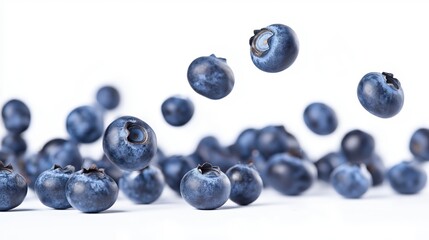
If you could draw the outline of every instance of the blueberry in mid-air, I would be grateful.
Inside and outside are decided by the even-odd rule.
[[[261,178],[258,172],[252,165],[239,163],[235,165],[229,169],[226,173],[231,183],[231,188],[230,199],[234,202],[240,205],[247,205],[255,201],[260,195],[262,191],[263,187],[263,183]]]
[[[168,98],[162,103],[161,107],[161,111],[164,118],[167,123],[173,126],[179,127],[184,125],[189,122],[192,117],[194,113],[194,104],[190,99],[183,96],[176,95]]]
[[[107,210],[116,202],[118,196],[119,188],[115,181],[102,170],[94,165],[88,169],[84,168],[73,174],[67,182],[65,191],[67,200],[73,208],[85,213],[95,213]]]
[[[357,95],[360,102],[363,107],[372,114],[381,118],[389,118],[394,116],[399,113],[403,106],[404,102],[404,94],[403,89],[399,80],[394,78],[393,74],[384,72],[381,73],[377,72],[370,72],[365,75],[360,81],[358,85],[357,91]]]
[[[420,164],[414,161],[403,161],[396,164],[389,169],[387,173],[387,178],[389,181],[390,185],[397,193],[402,194],[415,194],[419,192],[426,186],[427,180],[427,174]]]
[[[374,152],[375,146],[375,141],[372,135],[362,130],[358,129],[353,129],[346,133],[343,137],[341,141],[341,150],[345,157],[346,157],[347,161],[357,163],[362,163],[369,159]]]
[[[15,171],[11,165],[4,165],[2,161],[0,161],[0,211],[7,211],[16,207],[20,205],[24,200],[27,194],[28,187],[25,178],[21,175]]]
[[[335,168],[331,175],[331,183],[336,192],[342,196],[346,198],[361,198],[368,190],[371,185],[372,185],[370,176],[366,169],[360,166],[360,164],[345,163]]]
[[[80,143],[90,143],[94,142],[99,139],[102,135],[104,130],[104,125],[103,118],[101,112],[97,108],[90,106],[81,106],[72,110],[68,115],[66,121],[66,128],[71,138],[75,140]]]
[[[1,144],[1,146],[4,151],[7,151],[17,156],[23,155],[26,152],[27,148],[27,144],[25,140],[22,136],[21,134],[9,133],[2,139]]]
[[[145,122],[133,116],[122,116],[111,122],[104,132],[103,141],[103,149],[106,156],[110,160],[123,170],[130,171],[140,170],[148,166],[151,160],[157,152],[157,139],[154,130]]]
[[[31,119],[31,114],[29,109],[27,105],[22,101],[18,99],[11,99],[3,105],[2,112],[2,118],[6,129],[10,132],[15,134],[19,134],[27,130],[30,125]]]
[[[52,168],[41,173],[37,178],[35,184],[34,189],[39,200],[46,206],[56,209],[66,209],[71,207],[66,197],[66,184],[74,172],[75,168],[69,164],[63,168],[58,165],[54,165]]]
[[[112,110],[116,108],[119,105],[120,101],[120,94],[118,90],[113,86],[107,85],[98,89],[96,96],[97,103],[103,108],[107,110]]]
[[[334,132],[338,125],[338,121],[335,112],[331,107],[324,103],[319,102],[315,102],[308,105],[305,109],[303,113],[304,122],[309,129],[314,133],[320,135],[328,135]]]
[[[231,69],[224,58],[219,58],[212,54],[213,55],[200,57],[193,60],[188,69],[187,74],[187,78],[190,85],[197,93],[210,99],[217,100],[226,97],[232,90],[234,86],[235,81],[233,73]]]
[[[259,30],[254,30],[254,36],[251,37],[249,41],[251,48],[251,58],[255,66],[263,71],[273,73],[283,71],[292,65],[298,56],[299,48],[299,44],[297,36],[293,29],[288,26],[281,24],[273,24]]]
[[[416,130],[415,130],[412,135],[410,139],[409,146],[410,151],[416,159],[417,160],[423,162],[429,161],[429,129],[425,128],[420,128]]]
[[[184,175],[180,184],[180,193],[187,203],[196,208],[202,210],[210,210],[218,208],[225,204],[230,195],[231,185],[229,178],[219,168],[208,163],[204,163],[203,165],[199,165]]]

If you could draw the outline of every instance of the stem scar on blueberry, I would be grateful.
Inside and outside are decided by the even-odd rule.
[[[382,75],[385,77],[386,81],[387,84],[394,87],[395,89],[399,90],[401,86],[401,85],[398,79],[394,78],[392,73],[382,72]]]
[[[89,168],[82,168],[82,173],[99,173],[104,174],[104,169],[102,168],[98,169],[100,168],[97,168],[96,164],[92,164]]]
[[[5,165],[4,164],[1,160],[0,162],[0,170],[5,170],[11,172],[13,171],[13,168],[11,164]]]
[[[250,38],[249,43],[251,46],[251,50],[253,54],[259,57],[260,57],[270,49],[270,44],[269,40],[274,34],[273,32],[265,28],[262,28],[264,29],[254,31],[255,35]]]
[[[202,174],[203,174],[207,173],[211,171],[216,171],[214,172],[220,173],[221,170],[220,169],[218,166],[214,166],[207,162],[203,163],[205,164],[199,165],[197,167],[198,171]]]
[[[132,124],[127,124],[126,128],[128,131],[128,133],[127,140],[132,143],[139,144],[143,144],[147,142],[148,136],[147,130],[140,126],[136,124],[130,123]]]

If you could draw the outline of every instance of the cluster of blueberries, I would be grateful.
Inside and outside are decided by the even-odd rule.
[[[72,110],[66,118],[66,128],[70,139],[55,138],[49,141],[35,154],[25,155],[27,145],[21,135],[30,125],[30,112],[25,103],[17,99],[9,100],[2,108],[2,119],[8,134],[3,138],[0,153],[0,211],[7,211],[20,205],[25,199],[28,187],[34,190],[37,196],[44,205],[56,209],[74,208],[86,213],[94,213],[106,210],[114,204],[120,190],[135,204],[150,204],[160,197],[166,184],[192,206],[198,209],[215,209],[220,207],[229,199],[240,205],[248,205],[258,199],[264,187],[270,187],[285,195],[298,195],[309,189],[317,179],[327,182],[344,198],[361,198],[371,186],[381,185],[387,177],[392,188],[400,194],[416,194],[426,186],[427,175],[420,164],[429,161],[429,129],[419,128],[411,136],[409,148],[415,160],[401,162],[387,169],[379,155],[375,151],[375,140],[370,134],[360,129],[354,129],[344,134],[338,151],[331,152],[315,161],[311,160],[295,136],[282,125],[270,125],[260,128],[249,128],[242,130],[232,145],[224,146],[213,135],[201,138],[192,154],[166,156],[158,146],[155,131],[144,121],[133,116],[121,116],[104,128],[104,112],[117,108],[120,102],[120,93],[114,86],[104,86],[97,90],[95,105],[80,106]],[[295,60],[298,54],[298,40],[292,28],[282,24],[274,24],[256,31],[250,39],[250,52],[252,61],[256,67],[265,72],[274,73],[287,69]],[[400,82],[390,73],[371,72],[363,76],[357,87],[358,98],[364,109],[381,118],[389,118],[398,114],[403,105],[404,95]],[[189,85],[199,94],[213,100],[224,98],[232,91],[234,84],[234,74],[224,58],[219,58],[212,54],[206,57],[199,57],[190,64],[187,74]],[[334,109],[321,102],[313,102],[303,110],[303,120],[311,131],[319,135],[329,135],[337,129],[338,122]],[[161,112],[166,122],[175,128],[187,124],[194,114],[194,105],[189,98],[179,95],[168,97],[161,105]],[[80,144],[92,143],[102,138],[103,155],[100,159],[83,158],[79,149]]]

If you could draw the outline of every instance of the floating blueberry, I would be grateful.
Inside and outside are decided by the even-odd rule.
[[[194,113],[194,106],[192,101],[188,98],[182,96],[176,95],[166,99],[161,106],[161,111],[164,118],[167,123],[173,126],[179,127],[184,125],[190,121]]]
[[[388,170],[387,175],[390,185],[397,193],[402,194],[416,194],[422,190],[426,186],[427,178],[427,174],[424,170],[419,163],[412,161],[403,161],[393,166]]]
[[[231,69],[227,64],[225,58],[219,58],[212,54],[207,57],[205,56],[197,58],[192,62],[188,68],[187,75],[188,81],[190,85],[197,93],[210,99],[217,100],[226,97],[232,90],[234,86],[235,79],[233,73]]]
[[[22,136],[21,134],[9,133],[2,139],[1,145],[3,150],[7,151],[17,156],[23,155],[26,152],[27,148],[27,144],[25,140]]]
[[[67,117],[66,122],[66,128],[71,138],[75,140],[80,143],[91,143],[96,141],[102,136],[104,128],[104,124],[102,115],[100,111],[94,107],[90,106],[81,106],[72,110]]]
[[[358,164],[346,163],[335,168],[331,175],[331,183],[337,193],[341,195],[346,198],[359,198],[363,196],[368,190],[371,185],[371,178],[368,172]]]
[[[66,209],[71,207],[66,197],[66,184],[74,172],[75,168],[73,166],[69,165],[63,168],[58,165],[54,165],[52,168],[41,173],[36,180],[34,188],[37,196],[42,203],[47,206],[56,209]]]
[[[187,203],[196,208],[202,210],[209,210],[216,209],[224,205],[230,196],[231,184],[228,178],[219,168],[208,163],[204,163],[203,165],[199,165],[184,175],[180,184],[180,193]]]
[[[27,194],[28,187],[26,181],[24,177],[18,173],[14,171],[11,165],[5,166],[0,160],[0,211],[7,211],[17,207],[23,202]]]
[[[263,188],[263,183],[261,178],[258,172],[252,165],[244,164],[237,164],[227,170],[226,174],[231,182],[231,188],[230,199],[234,202],[240,205],[248,205],[257,200],[261,193]]]
[[[104,211],[110,208],[117,200],[119,190],[115,181],[102,170],[93,165],[91,168],[87,169],[84,168],[72,175],[66,184],[66,198],[73,208],[85,213],[95,213]]]
[[[12,99],[5,103],[2,109],[2,116],[5,127],[8,131],[15,134],[19,134],[27,130],[30,125],[31,117],[30,111],[27,105],[23,101],[16,99]]]
[[[163,191],[165,182],[162,172],[155,166],[150,165],[145,168],[141,170],[126,173],[120,178],[119,183],[119,187],[122,192],[132,201],[137,204],[149,204],[153,202],[158,199],[161,195]]]
[[[298,56],[299,48],[299,43],[295,31],[288,26],[281,24],[273,24],[259,30],[254,30],[254,36],[251,37],[249,41],[251,48],[251,58],[255,66],[263,71],[273,73],[283,71],[292,65]]]
[[[375,146],[375,141],[373,137],[368,133],[364,131],[358,129],[354,129],[346,133],[343,137],[341,141],[341,150],[344,155],[349,162],[358,163],[362,163],[369,159],[374,152]]]
[[[429,161],[429,129],[425,128],[418,128],[412,135],[410,139],[409,146],[410,151],[418,161],[424,162]]]
[[[319,102],[315,102],[308,105],[305,109],[303,115],[304,121],[307,127],[314,133],[320,135],[328,135],[334,132],[338,125],[338,121],[335,112],[331,107],[324,103]]]
[[[120,100],[120,94],[118,90],[114,86],[110,86],[109,85],[101,87],[98,91],[97,90],[96,97],[97,103],[105,109],[108,110],[112,110],[119,106]]]
[[[121,169],[129,171],[133,171],[142,169],[149,165],[150,162],[157,150],[157,141],[155,133],[151,127],[145,122],[135,117],[129,116],[122,116],[113,121],[107,128],[105,131],[103,139],[103,150],[107,157]]]
[[[404,102],[404,93],[399,80],[393,77],[393,74],[384,72],[380,73],[376,72],[371,72],[363,76],[358,85],[357,91],[357,95],[360,102],[363,107],[372,114],[381,118],[389,118],[394,116],[399,113],[403,106]]]

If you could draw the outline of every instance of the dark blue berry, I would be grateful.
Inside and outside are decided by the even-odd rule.
[[[149,204],[153,202],[158,199],[161,195],[163,191],[165,183],[163,175],[161,171],[155,166],[150,165],[143,169],[138,171],[128,172],[121,177],[119,181],[119,187],[122,192],[132,201],[137,204]]]
[[[238,155],[241,160],[244,161],[248,161],[251,157],[254,151],[256,151],[256,145],[257,139],[259,132],[260,131],[254,128],[248,128],[241,131],[231,148],[231,150],[234,154]]]
[[[74,172],[75,168],[73,166],[69,165],[63,168],[55,164],[52,168],[41,173],[36,180],[34,188],[37,196],[42,203],[47,206],[51,208],[58,209],[66,209],[71,207],[66,197],[66,184]]]
[[[426,186],[427,178],[427,174],[420,164],[416,162],[412,161],[403,161],[393,166],[388,170],[387,175],[390,185],[397,193],[402,194],[415,194],[419,192]]]
[[[323,103],[319,102],[315,102],[308,105],[305,109],[303,115],[304,121],[307,127],[314,133],[320,135],[328,135],[332,133],[336,130],[338,125],[338,121],[335,113],[333,109],[329,106]]]
[[[196,59],[192,62],[188,68],[187,74],[187,78],[190,85],[197,93],[210,99],[217,100],[226,97],[232,90],[234,86],[235,79],[233,73],[231,69],[227,64],[225,58],[219,58],[212,54],[213,55],[208,56],[200,57]]]
[[[80,169],[82,166],[83,160],[78,147],[74,141],[67,140],[59,138],[54,138],[46,143],[39,152],[39,156],[36,158],[38,163],[38,170],[39,174],[44,171],[50,169],[54,165],[64,166],[71,165],[76,169]]]
[[[165,180],[168,186],[177,193],[180,194],[180,182],[183,176],[189,171],[195,167],[192,161],[188,157],[181,155],[173,155],[165,158],[160,162],[160,167],[165,178]]]
[[[260,70],[273,73],[283,71],[292,65],[298,56],[299,48],[299,44],[298,39],[294,30],[287,26],[282,24],[273,24],[267,27],[254,31],[254,36],[251,37],[249,42],[251,47],[251,58],[255,66],[259,68]]]
[[[133,171],[142,169],[149,165],[157,150],[157,141],[155,133],[151,127],[145,122],[135,117],[129,116],[124,116],[116,119],[109,125],[105,131],[103,139],[103,146],[104,152],[108,158],[120,168],[129,171]]]
[[[262,191],[263,187],[263,183],[261,178],[258,172],[252,165],[244,164],[237,164],[227,170],[226,174],[231,182],[231,188],[230,199],[234,202],[240,205],[247,205],[255,201],[260,195]]]
[[[358,164],[345,163],[335,168],[331,175],[331,183],[337,193],[346,198],[359,198],[363,196],[367,191],[371,185],[371,178],[368,172]]]
[[[94,142],[99,139],[102,135],[104,130],[104,124],[102,114],[97,108],[90,106],[81,106],[72,110],[67,117],[66,122],[66,128],[71,138],[75,140],[80,143],[90,143]]]
[[[420,128],[416,130],[415,131],[412,135],[409,143],[409,147],[410,151],[416,159],[422,162],[429,161],[429,129],[425,128]]]
[[[116,165],[107,158],[105,154],[103,154],[102,158],[97,160],[90,158],[85,158],[83,161],[82,168],[89,168],[93,165],[96,165],[98,169],[103,169],[105,173],[114,179],[117,184],[124,173],[124,171],[122,170]]]
[[[171,125],[176,127],[184,125],[190,121],[194,113],[194,105],[190,99],[185,97],[176,95],[168,98],[162,103],[161,107],[161,111],[164,118],[167,123]]]
[[[372,186],[377,186],[382,185],[386,176],[386,169],[383,161],[379,155],[377,154],[373,154],[370,158],[369,160],[365,161],[366,170],[367,169],[371,176],[372,182]]]
[[[228,148],[221,145],[216,137],[212,136],[204,136],[199,142],[195,151],[199,158],[203,163],[208,162],[215,166],[220,167],[221,171],[225,172],[234,165],[239,162],[239,158],[232,153]]]
[[[22,155],[26,152],[27,148],[27,144],[25,140],[22,136],[21,134],[9,133],[2,140],[1,145],[3,150],[11,153],[17,156]]]
[[[374,153],[375,145],[375,141],[373,137],[368,133],[358,129],[354,129],[346,133],[343,137],[341,141],[341,150],[344,155],[349,162],[358,163],[362,163],[366,161]]]
[[[8,131],[15,134],[19,134],[27,130],[30,125],[31,117],[30,111],[27,105],[23,101],[16,99],[12,99],[5,103],[2,109],[2,116],[5,127]]]
[[[315,163],[315,167],[316,165],[318,179],[322,180],[326,182],[330,182],[330,178],[331,174],[335,168],[342,164],[346,162],[346,160],[344,156],[339,152],[331,152],[318,159]]]
[[[85,213],[95,213],[104,211],[110,208],[117,200],[119,188],[115,181],[101,169],[97,169],[96,165],[88,169],[84,168],[71,176],[66,185],[66,196],[68,201],[73,208]]]
[[[21,175],[15,171],[13,169],[11,165],[4,166],[3,162],[0,162],[0,211],[7,211],[17,207],[23,202],[27,194],[28,187],[25,178]]]
[[[285,195],[298,195],[302,193],[311,187],[314,181],[314,177],[311,171],[303,160],[286,153],[279,153],[272,156],[268,161],[266,168],[266,177],[269,186],[271,186],[276,190],[281,193]]]
[[[216,209],[224,205],[230,196],[231,184],[227,176],[219,168],[208,163],[201,165],[199,165],[184,175],[180,184],[180,191],[181,195],[186,202],[197,209],[208,210]]]
[[[268,125],[260,130],[256,140],[256,148],[264,158],[268,160],[272,156],[278,153],[288,153],[294,156],[301,157],[302,151],[299,143],[295,136],[290,133],[281,125]]]
[[[357,91],[357,95],[360,102],[363,107],[372,114],[381,118],[389,118],[394,116],[400,112],[404,103],[404,93],[399,80],[393,77],[393,74],[384,72],[380,73],[376,72],[371,72],[363,76],[358,85]]]
[[[112,110],[119,106],[120,100],[120,94],[118,90],[113,86],[103,86],[97,91],[96,96],[97,103],[103,108],[107,110]]]

